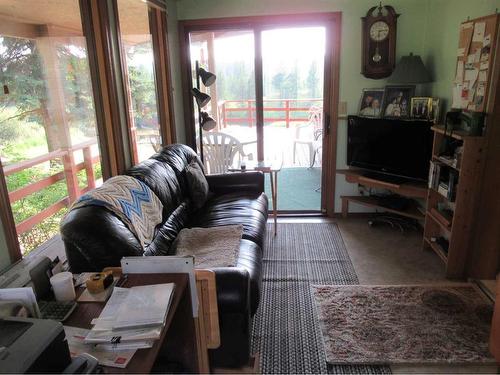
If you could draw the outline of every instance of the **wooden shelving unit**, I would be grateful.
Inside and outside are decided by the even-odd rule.
[[[450,136],[459,142],[463,147],[463,151],[460,165],[456,167],[445,163],[446,167],[454,169],[458,174],[458,183],[454,203],[450,205],[454,211],[451,226],[446,226],[431,210],[437,207],[440,202],[449,202],[445,197],[432,188],[428,189],[427,204],[427,210],[425,218],[423,247],[434,251],[444,262],[446,266],[446,277],[455,279],[465,277],[466,271],[466,264],[469,252],[472,247],[472,219],[476,210],[478,189],[483,162],[483,151],[485,144],[485,137],[469,136],[463,131],[454,131]],[[443,127],[433,126],[434,136],[432,159],[436,161],[443,162],[438,157],[440,147],[445,138],[450,137],[449,131],[446,135]],[[449,247],[446,251],[436,243],[431,241],[431,237],[445,237],[449,242]]]

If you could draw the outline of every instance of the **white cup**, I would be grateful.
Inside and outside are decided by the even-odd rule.
[[[52,286],[55,297],[57,301],[70,301],[74,300],[76,296],[73,281],[73,277],[71,272],[62,272],[55,275],[50,278],[50,282]]]

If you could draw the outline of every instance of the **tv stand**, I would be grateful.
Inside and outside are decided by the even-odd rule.
[[[350,183],[356,183],[368,187],[386,189],[396,194],[410,198],[414,198],[427,199],[428,189],[426,183],[411,182],[407,180],[399,181],[401,180],[388,181],[380,179],[379,175],[372,172],[361,169],[344,169],[335,171],[339,174],[345,175],[346,181]],[[383,205],[384,202],[377,197],[367,196],[341,196],[342,204],[342,216],[347,217],[349,209],[349,203],[351,202],[370,207],[382,209],[385,211],[406,217],[418,220],[424,220],[424,214],[420,209],[416,201],[412,200],[405,209],[401,209],[393,208]]]

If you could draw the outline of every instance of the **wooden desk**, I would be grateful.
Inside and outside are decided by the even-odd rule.
[[[159,363],[176,362],[182,366],[181,372],[198,373],[198,365],[195,323],[192,312],[191,301],[188,278],[188,274],[129,274],[126,281],[121,287],[127,287],[167,283],[174,283],[175,287],[170,307],[167,316],[165,325],[160,337],[151,348],[137,350],[127,367],[123,369],[103,366],[105,373],[150,373],[155,365]],[[91,328],[91,320],[99,315],[104,307],[105,303],[90,303],[81,302],[73,314],[63,324],[87,329]],[[159,368],[162,373],[167,370]]]

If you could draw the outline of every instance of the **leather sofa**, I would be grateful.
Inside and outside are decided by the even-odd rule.
[[[186,145],[176,144],[164,148],[149,159],[129,169],[126,174],[138,179],[148,185],[163,203],[162,223],[157,227],[154,240],[146,249],[142,248],[138,240],[119,218],[103,207],[89,206],[71,210],[61,222],[61,233],[71,271],[75,273],[100,270],[108,266],[119,266],[121,257],[133,256],[175,255],[174,239],[183,227],[212,227],[242,223],[244,230],[236,266],[215,268],[221,339],[221,347],[210,352],[212,366],[237,367],[249,362],[251,322],[259,303],[262,274],[262,252],[267,218],[268,200],[264,192],[264,175],[259,172],[249,172],[206,176],[209,185],[210,197],[200,210],[194,210],[190,202],[185,171],[186,166],[194,160],[201,163],[193,150]]]

